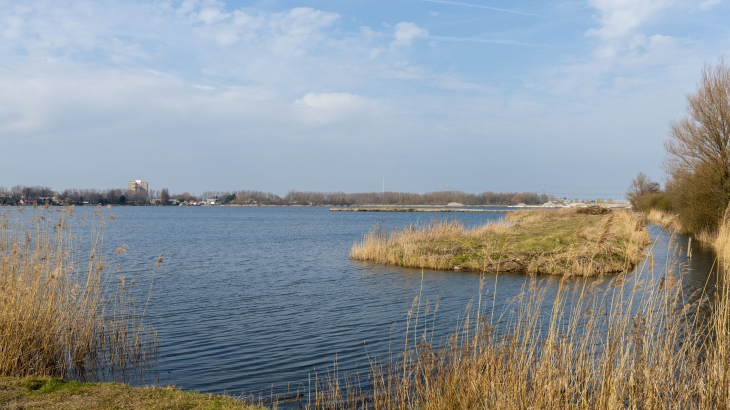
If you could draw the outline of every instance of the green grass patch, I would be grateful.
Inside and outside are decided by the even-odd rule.
[[[97,410],[136,409],[163,410],[253,410],[261,408],[246,404],[230,396],[185,392],[173,387],[132,387],[117,383],[84,383],[53,378],[16,378],[0,377],[0,409],[23,409]]]
[[[573,210],[566,210],[514,212],[507,215],[507,219],[516,222],[511,226],[506,224],[469,228],[453,220],[436,220],[426,225],[391,230],[387,241],[383,240],[382,233],[369,233],[361,243],[353,245],[350,256],[355,259],[366,260],[406,267],[425,268],[448,270],[453,269],[490,272],[513,272],[589,275],[627,272],[633,268],[643,255],[643,249],[649,242],[648,234],[637,216],[629,212],[617,211],[597,215],[580,214]]]

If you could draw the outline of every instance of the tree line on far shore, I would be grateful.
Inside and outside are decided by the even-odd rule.
[[[547,195],[530,192],[512,192],[496,193],[490,191],[476,194],[459,191],[443,191],[420,194],[416,193],[386,192],[353,193],[335,192],[291,191],[282,197],[270,192],[248,190],[230,191],[205,191],[199,196],[184,192],[180,194],[170,194],[166,187],[159,191],[139,192],[117,189],[68,189],[56,192],[49,187],[41,186],[26,186],[18,185],[8,189],[0,186],[0,205],[19,205],[22,199],[33,199],[39,204],[72,205],[94,204],[105,205],[155,205],[186,204],[213,199],[219,204],[248,205],[322,205],[345,206],[372,205],[445,205],[452,202],[456,202],[469,206],[502,205],[516,205],[522,203],[529,205],[541,204],[553,199]]]
[[[20,205],[22,200],[32,200],[38,204],[65,205],[81,205],[85,204],[104,205],[147,205],[151,196],[157,192],[138,192],[119,189],[68,189],[61,191],[55,191],[46,186],[30,186],[16,185],[9,189],[4,187],[0,186],[0,205]]]
[[[664,145],[666,153],[664,168],[666,180],[664,188],[641,172],[631,183],[626,196],[637,210],[646,212],[653,209],[676,214],[682,230],[687,234],[713,233],[722,221],[730,203],[730,67],[723,57],[715,64],[706,64],[702,70],[696,92],[687,96],[687,116],[678,121],[670,122],[669,138]]]

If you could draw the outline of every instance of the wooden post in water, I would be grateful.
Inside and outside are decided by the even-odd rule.
[[[689,237],[687,252],[687,258],[690,260],[692,255],[691,248],[692,237]]]

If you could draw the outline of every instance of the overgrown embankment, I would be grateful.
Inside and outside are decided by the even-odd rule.
[[[487,272],[522,272],[527,273],[590,276],[595,275],[628,272],[642,259],[644,247],[650,242],[648,234],[639,218],[631,212],[615,211],[604,214],[583,214],[571,209],[560,210],[530,210],[508,214],[505,220],[483,225],[475,228],[466,228],[464,224],[456,220],[432,220],[429,224],[409,226],[388,231],[377,226],[367,234],[361,242],[353,244],[350,255],[353,259],[406,267],[448,270],[461,270]]]
[[[117,409],[181,410],[204,409],[254,410],[258,407],[246,405],[233,397],[182,391],[173,387],[147,387],[133,388],[123,384],[113,383],[82,383],[55,379],[21,378],[0,378],[0,408],[19,409]]]

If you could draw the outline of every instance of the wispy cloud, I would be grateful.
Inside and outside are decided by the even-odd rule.
[[[510,13],[524,15],[540,17],[549,17],[547,16],[538,14],[523,12],[515,10],[505,9],[487,6],[475,4],[458,2],[451,1],[445,0],[420,0],[427,2],[452,5],[468,7],[484,9]]]
[[[722,0],[706,0],[699,3],[699,8],[704,11],[711,9],[714,6],[722,2],[720,1]]]
[[[515,41],[514,40],[494,39],[477,38],[469,37],[459,37],[437,36],[428,36],[428,38],[437,40],[453,42],[467,42],[478,43],[499,44],[512,45],[528,47],[549,47],[548,45]]]
[[[727,47],[725,33],[705,29],[725,26],[722,13],[704,12],[702,21],[685,18],[681,11],[724,6],[716,0],[698,0],[689,8],[684,0],[587,0],[549,13],[549,20],[530,13],[475,4],[512,4],[526,11],[542,11],[542,2],[499,3],[482,0],[421,0],[405,13],[373,13],[372,4],[361,2],[354,8],[330,1],[328,10],[312,7],[322,2],[304,0],[296,8],[240,7],[231,0],[0,0],[0,137],[7,152],[0,184],[107,186],[126,181],[130,169],[156,183],[183,190],[252,188],[285,193],[287,189],[350,190],[367,183],[375,166],[403,186],[416,188],[426,179],[440,186],[478,178],[473,175],[496,175],[514,163],[527,163],[525,171],[499,179],[502,189],[513,189],[538,174],[568,182],[601,184],[630,180],[638,170],[658,170],[667,121],[684,111],[683,95],[690,90],[703,62]],[[42,167],[29,171],[22,161],[30,156],[45,166],[68,169],[68,173],[50,174]],[[150,161],[136,152],[143,144],[160,160]],[[481,161],[484,152],[498,152],[495,161]],[[483,14],[512,18],[494,18],[485,29]],[[477,164],[467,170],[453,163]],[[159,163],[186,164],[168,168]],[[628,144],[638,148],[626,155]]]
[[[600,38],[604,44],[595,52],[600,58],[614,58],[633,49],[636,44],[641,42],[641,30],[647,23],[658,18],[663,11],[674,5],[674,0],[634,0],[630,1],[614,0],[589,0],[588,5],[599,11],[600,15],[597,20],[601,27],[591,29],[586,32],[586,36],[590,37],[594,36]]]

